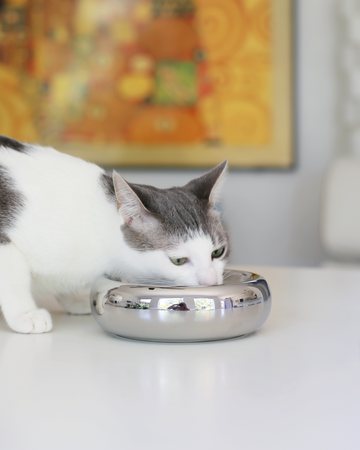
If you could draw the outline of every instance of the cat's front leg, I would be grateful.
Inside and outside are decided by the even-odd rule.
[[[43,333],[52,330],[52,322],[50,314],[46,310],[38,308],[31,294],[31,276],[30,269],[23,255],[13,243],[0,244],[0,303],[2,311],[6,321],[11,329],[20,333]]]
[[[90,288],[81,292],[69,294],[57,294],[56,297],[60,304],[68,313],[73,314],[79,315],[84,314],[91,314],[90,299]]]

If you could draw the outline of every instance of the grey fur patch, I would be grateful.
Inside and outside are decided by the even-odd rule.
[[[104,191],[109,201],[113,203],[113,202],[117,202],[113,180],[111,176],[105,173],[102,173],[100,177],[100,184]]]
[[[29,148],[27,145],[16,140],[2,135],[0,135],[0,147],[2,146],[16,151],[23,152],[27,152]]]
[[[227,167],[227,162],[226,160],[220,164],[200,177],[192,180],[185,186],[188,188],[200,199],[206,200],[210,200],[211,193],[215,185],[219,178]]]
[[[143,204],[161,223],[163,231],[167,234],[182,236],[189,234],[188,232],[207,231],[207,216],[208,202],[200,200],[186,187],[177,187],[166,189],[159,189],[150,186],[133,184],[128,183],[132,188]]]
[[[5,244],[11,242],[7,234],[8,230],[13,227],[19,214],[20,214],[25,205],[25,196],[15,188],[15,184],[5,168],[0,166],[0,244]]]
[[[128,246],[140,252],[145,252],[168,248],[170,245],[170,243],[165,235],[160,232],[155,233],[152,231],[147,234],[138,232],[134,230],[129,226],[127,224],[123,224],[121,227],[122,234],[123,232],[124,239]]]
[[[158,227],[155,229],[152,228],[148,233],[140,233],[135,231],[129,226],[125,224],[121,227],[126,242],[130,247],[142,252],[170,248],[187,239],[197,234],[209,235],[215,245],[227,245],[228,239],[227,234],[222,226],[220,213],[214,210],[208,201],[197,197],[188,186],[165,189],[159,189],[150,186],[133,184],[128,183],[139,198],[147,210],[157,219]]]

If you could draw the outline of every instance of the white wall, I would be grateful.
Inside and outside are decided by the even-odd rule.
[[[243,265],[318,265],[324,258],[318,235],[318,226],[321,182],[325,169],[335,154],[337,145],[336,100],[337,83],[336,54],[337,25],[335,15],[335,0],[298,0],[297,11],[295,16],[296,28],[296,91],[297,163],[294,170],[286,172],[261,172],[231,171],[223,191],[223,207],[226,213],[225,222],[231,236],[232,248],[231,262]],[[161,188],[184,184],[192,178],[201,175],[201,171],[160,171],[119,170],[128,181],[155,185]]]

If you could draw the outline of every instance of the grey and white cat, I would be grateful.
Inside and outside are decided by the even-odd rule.
[[[10,328],[19,333],[40,333],[50,331],[52,327],[51,315],[45,310],[37,308],[34,298],[39,293],[54,294],[66,311],[77,314],[89,312],[89,287],[97,276],[104,274],[116,279],[140,284],[209,285],[222,283],[224,269],[229,251],[228,237],[221,223],[220,214],[215,208],[221,180],[226,169],[226,161],[182,187],[159,189],[149,186],[128,183],[115,172],[110,176],[100,167],[47,147],[22,143],[0,135],[0,302],[3,314]]]

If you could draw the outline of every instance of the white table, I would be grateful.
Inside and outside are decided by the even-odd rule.
[[[171,450],[204,449],[349,450],[360,448],[360,272],[329,269],[250,268],[267,277],[273,296],[273,308],[268,320],[261,330],[245,338],[211,343],[183,344],[145,343],[114,338],[99,328],[92,316],[70,316],[57,310],[53,315],[55,329],[47,335],[19,335],[8,330],[4,321],[0,320],[0,448],[4,450],[141,449]]]

